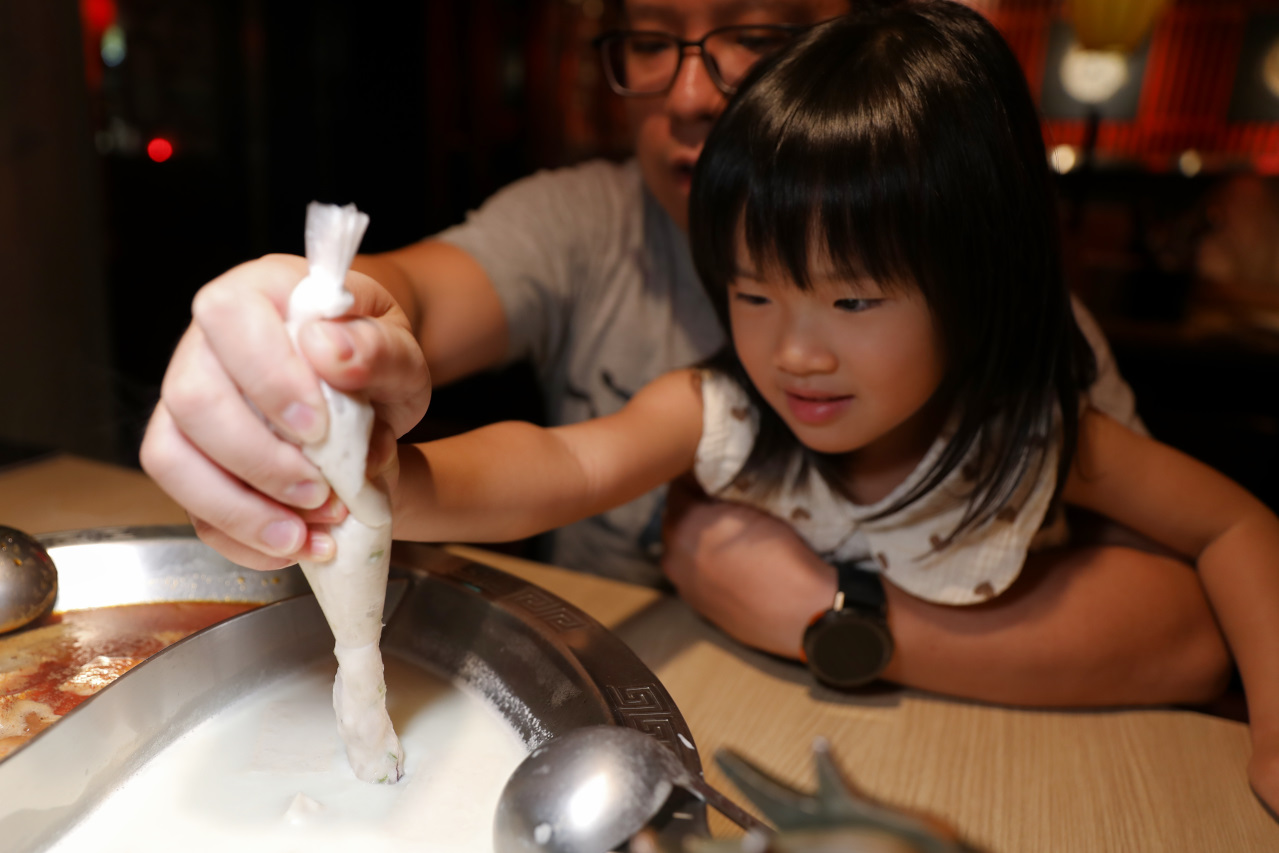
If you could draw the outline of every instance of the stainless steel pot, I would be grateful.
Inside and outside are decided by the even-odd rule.
[[[77,531],[39,536],[59,568],[60,590],[56,610],[173,600],[274,602],[195,633],[137,666],[0,763],[0,838],[7,853],[34,851],[47,847],[127,776],[185,731],[258,687],[332,653],[332,635],[298,567],[263,574],[235,566],[202,544],[187,527],[139,527]],[[702,769],[688,726],[659,680],[621,641],[584,612],[531,583],[428,545],[395,543],[382,644],[385,651],[480,692],[502,712],[531,748],[581,725],[625,725],[645,732],[669,745],[694,774]],[[706,831],[704,804],[689,801],[663,815],[664,836]]]

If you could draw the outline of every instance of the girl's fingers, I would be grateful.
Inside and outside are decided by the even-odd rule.
[[[365,392],[377,409],[380,418],[389,423],[396,436],[405,433],[419,421],[425,412],[431,396],[430,376],[421,347],[402,311],[386,291],[369,278],[357,272],[350,272],[346,284],[356,299],[350,318],[310,323],[299,330],[299,345],[318,375],[338,390]]]
[[[318,508],[299,512],[301,517],[309,526],[337,524],[345,519],[349,514],[347,507],[341,501],[335,492],[330,491],[328,499]]]
[[[280,503],[304,509],[320,508],[328,497],[330,489],[320,473],[296,446],[274,433],[244,399],[206,342],[202,330],[193,325],[179,342],[161,388],[161,407],[157,411],[208,464]],[[202,506],[183,504],[195,514],[210,519]],[[178,478],[184,474],[177,470],[171,476]],[[173,483],[172,488],[181,489],[183,484]],[[169,483],[160,483],[169,490]]]
[[[371,480],[375,481],[388,473],[388,469],[397,461],[397,453],[398,447],[395,435],[390,426],[381,420],[375,420],[370,438],[366,476]]]

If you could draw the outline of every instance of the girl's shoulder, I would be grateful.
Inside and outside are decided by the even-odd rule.
[[[752,449],[758,431],[759,412],[744,389],[732,378],[717,370],[702,367],[696,371],[703,407],[703,422],[702,437],[698,448],[694,472],[701,487],[709,494],[716,494],[728,486],[741,470]]]
[[[704,402],[702,370],[694,368],[680,368],[660,375],[645,385],[631,399],[626,408],[633,409],[654,409],[673,415],[680,413],[696,414],[700,419]]]
[[[745,435],[752,441],[758,430],[760,413],[744,388],[733,378],[717,370],[706,368],[699,368],[694,370],[696,384],[702,400],[705,429],[728,435]]]

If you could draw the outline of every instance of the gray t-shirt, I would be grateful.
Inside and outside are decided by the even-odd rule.
[[[510,360],[529,358],[540,378],[549,423],[559,425],[617,412],[638,389],[665,372],[693,363],[717,350],[725,338],[713,309],[694,272],[686,236],[645,189],[637,163],[593,161],[580,166],[535,174],[498,192],[460,225],[446,231],[439,238],[465,250],[481,264],[503,303],[510,332]],[[622,507],[556,531],[549,552],[540,556],[555,564],[644,584],[659,583],[660,516],[665,490],[660,489]]]
[[[686,236],[645,189],[636,161],[620,164],[596,160],[573,168],[539,172],[498,192],[462,223],[438,236],[465,251],[481,264],[503,303],[510,334],[509,360],[530,359],[539,377],[550,424],[571,424],[619,410],[636,390],[665,372],[694,363],[715,351],[726,338],[694,270]],[[558,530],[551,538],[548,551],[538,556],[554,564],[644,584],[659,583],[660,521],[665,489],[656,490],[625,506]],[[1098,358],[1099,378],[1091,393],[1110,401],[1105,410],[1139,429],[1130,389],[1119,377],[1101,331],[1077,300],[1076,315]]]

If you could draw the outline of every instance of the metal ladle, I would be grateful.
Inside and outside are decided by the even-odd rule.
[[[57,597],[57,574],[55,566],[46,549],[30,535],[6,526],[0,526],[0,634],[19,629],[50,612]]]
[[[772,833],[769,828],[687,769],[670,749],[641,731],[612,725],[582,727],[552,740],[535,750],[516,768],[499,797],[494,826],[494,853],[606,853],[638,833],[661,809],[676,786],[685,788],[749,832]]]

